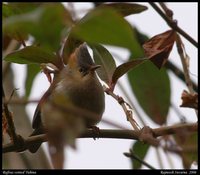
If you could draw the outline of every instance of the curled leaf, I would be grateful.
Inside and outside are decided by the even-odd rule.
[[[112,80],[112,76],[116,68],[116,65],[114,59],[110,53],[106,48],[99,44],[91,45],[90,46],[93,51],[93,56],[95,63],[101,65],[101,68],[96,70],[100,78],[109,85],[110,84]]]
[[[189,93],[185,90],[184,90],[181,97],[182,101],[182,105],[181,103],[180,107],[187,107],[191,108],[198,109],[198,94],[196,93],[191,94]]]
[[[110,87],[113,91],[114,90],[115,84],[116,84],[118,79],[123,75],[129,71],[129,70],[134,68],[142,63],[147,60],[149,59],[135,59],[133,60],[132,60],[122,64],[116,68],[114,72],[112,77],[112,81]]]
[[[124,16],[132,15],[133,14],[137,14],[142,12],[148,9],[147,7],[139,4],[133,3],[126,3],[118,2],[116,3],[102,4],[97,8],[107,7],[112,8]]]
[[[166,62],[171,51],[176,37],[176,35],[175,31],[171,30],[165,32],[155,36],[143,44],[144,51],[146,56],[160,69],[162,67],[163,67]]]

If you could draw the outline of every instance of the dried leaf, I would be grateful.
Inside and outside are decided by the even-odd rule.
[[[191,108],[198,109],[198,94],[196,93],[191,94],[189,93],[185,90],[184,90],[181,97],[182,101],[182,105],[181,103],[180,107],[187,107]]]
[[[176,34],[172,29],[161,34],[155,36],[143,44],[144,51],[146,56],[160,69],[162,67],[163,67],[167,60],[171,51],[176,37]]]

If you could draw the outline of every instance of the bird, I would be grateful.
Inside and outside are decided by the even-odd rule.
[[[49,135],[57,137],[62,137],[69,146],[75,147],[75,139],[87,129],[94,126],[101,121],[102,117],[105,107],[105,98],[103,88],[95,72],[95,70],[101,67],[100,65],[96,65],[93,61],[88,51],[86,43],[84,43],[75,49],[75,50],[70,56],[67,64],[59,73],[54,76],[53,82],[48,89],[41,99],[35,111],[33,118],[32,126],[34,130],[31,136],[33,136],[47,132]],[[36,153],[42,143],[37,143],[28,148],[31,153]],[[96,115],[94,117],[88,116],[88,112]]]

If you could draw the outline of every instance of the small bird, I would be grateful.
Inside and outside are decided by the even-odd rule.
[[[56,137],[60,137],[64,138],[65,142],[75,148],[75,138],[85,131],[85,129],[95,126],[101,119],[104,111],[105,105],[104,92],[102,86],[97,77],[95,70],[101,66],[97,65],[93,62],[85,43],[79,46],[71,55],[66,66],[55,76],[53,82],[47,91],[43,96],[40,101],[36,109],[33,120],[32,126],[34,130],[31,136],[43,133],[47,131],[47,133],[49,132],[51,136],[55,134]],[[42,143],[38,143],[30,147],[29,150],[30,152],[35,153],[38,149]],[[86,111],[94,113],[96,117],[88,117],[87,114],[82,111]],[[77,112],[73,114],[73,110]],[[59,135],[63,134],[63,136]]]

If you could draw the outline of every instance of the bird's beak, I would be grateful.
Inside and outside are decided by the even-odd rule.
[[[89,70],[91,71],[95,71],[97,69],[101,67],[101,65],[92,65]]]

